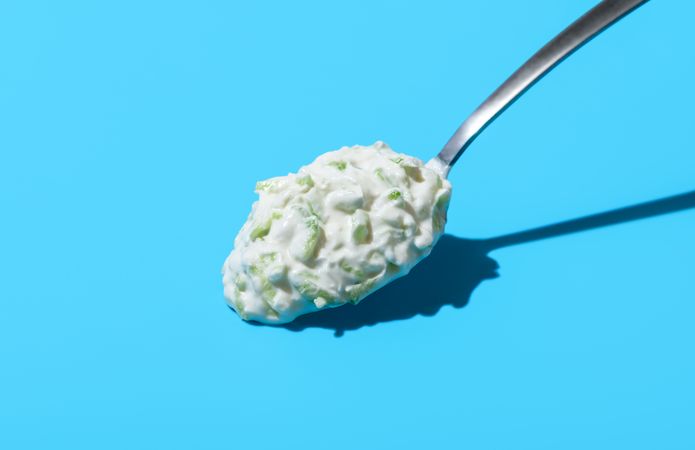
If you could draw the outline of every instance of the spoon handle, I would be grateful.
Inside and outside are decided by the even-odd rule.
[[[604,0],[565,29],[537,52],[518,69],[498,88],[464,121],[435,158],[437,164],[446,175],[449,170],[479,133],[531,86],[573,52],[593,37],[648,0]]]

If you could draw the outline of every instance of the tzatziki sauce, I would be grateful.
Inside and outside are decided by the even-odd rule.
[[[382,141],[369,146],[346,147],[320,155],[314,162],[291,174],[258,182],[256,188],[259,198],[234,242],[234,248],[222,267],[224,294],[229,304],[241,318],[265,323],[288,323],[300,315],[350,303],[357,304],[369,294],[393,280],[408,273],[412,267],[429,254],[444,229],[451,190],[451,183],[443,177],[439,168],[423,164],[419,159],[395,152]]]

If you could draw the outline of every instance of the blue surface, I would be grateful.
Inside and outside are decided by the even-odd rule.
[[[686,2],[650,2],[568,59],[487,129],[451,173],[454,190],[447,236],[431,257],[405,279],[341,316],[310,317],[288,329],[250,326],[224,305],[219,269],[251,205],[255,180],[293,171],[327,149],[382,139],[398,150],[429,159],[468,113],[530,54],[594,3],[590,1],[561,2],[533,0],[525,2],[246,2],[2,2],[0,16],[0,449],[424,449],[689,449],[695,447],[695,302],[695,138],[693,134],[695,6]],[[687,196],[493,242],[486,239],[688,192]]]

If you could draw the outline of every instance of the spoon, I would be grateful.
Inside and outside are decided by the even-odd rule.
[[[235,240],[235,247],[223,265],[223,280],[226,298],[243,319],[277,324],[290,322],[297,316],[348,303],[356,304],[379,287],[408,272],[413,265],[426,256],[443,230],[451,185],[442,179],[477,135],[528,88],[572,52],[591,38],[647,0],[604,0],[557,36],[527,61],[466,119],[438,155],[426,165],[441,174],[441,178],[428,170],[426,178],[419,170],[408,175],[408,170],[422,163],[407,163],[383,143],[374,144],[372,151],[359,153],[370,165],[369,172],[343,159],[352,149],[346,148],[325,154],[298,173],[258,183],[256,191],[264,192]],[[403,167],[397,172],[407,186],[407,177],[414,177],[426,190],[403,190],[383,172],[396,170],[394,164]],[[373,204],[367,207],[364,192],[358,180],[340,176],[339,172],[347,171],[370,175],[362,181],[375,202],[380,201],[375,213]],[[330,209],[341,209],[342,213],[317,215],[308,194]],[[420,218],[409,202],[416,195],[422,195],[419,210],[427,212],[428,217]],[[331,251],[346,248],[342,253],[335,253],[333,260],[325,256],[319,258],[319,245]],[[353,190],[328,181],[334,177],[356,185]],[[298,199],[292,204],[286,196],[290,193]],[[372,255],[377,255],[373,268],[369,268]],[[315,191],[313,175],[317,177],[319,186]]]
[[[429,161],[428,166],[438,171],[445,178],[451,168],[478,135],[508,107],[535,83],[577,49],[614,23],[646,2],[648,0],[603,0],[556,36],[529,59],[503,83],[463,122],[436,157]]]

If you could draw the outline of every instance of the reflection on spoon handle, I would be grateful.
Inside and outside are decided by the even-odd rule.
[[[593,37],[648,0],[604,0],[569,26],[544,46],[516,71],[469,116],[457,130],[433,161],[433,165],[441,167],[445,175],[478,134],[524,92],[565,58]]]

